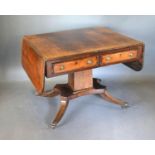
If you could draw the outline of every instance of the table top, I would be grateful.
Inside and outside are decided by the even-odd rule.
[[[51,60],[58,59],[63,57],[81,55],[81,54],[90,53],[94,53],[100,51],[104,52],[104,51],[116,49],[129,47],[131,46],[135,46],[143,44],[142,42],[128,37],[126,36],[113,31],[107,28],[99,27],[94,27],[92,28],[87,28],[57,32],[42,34],[34,35],[24,36],[24,40],[28,42],[31,47],[37,52],[37,54],[45,60]]]

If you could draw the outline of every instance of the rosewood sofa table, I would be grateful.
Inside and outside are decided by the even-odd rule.
[[[49,33],[45,34],[34,35],[24,36],[23,40],[22,49],[22,63],[23,67],[28,75],[33,84],[38,95],[46,97],[52,97],[60,94],[60,107],[54,119],[51,123],[51,127],[55,127],[59,122],[64,114],[66,110],[70,100],[82,96],[92,94],[98,94],[106,100],[122,107],[126,107],[129,105],[125,102],[112,96],[107,90],[106,87],[100,84],[100,79],[96,79],[92,77],[92,69],[98,67],[121,63],[129,67],[134,70],[139,71],[142,69],[143,63],[144,43],[128,37],[113,31],[107,28],[99,27],[94,27],[92,28],[88,28]],[[68,74],[68,84],[57,84],[53,89],[49,90],[45,90],[45,77],[48,78],[64,74]]]

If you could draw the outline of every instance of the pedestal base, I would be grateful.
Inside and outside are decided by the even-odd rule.
[[[128,106],[127,102],[125,102],[121,100],[114,97],[107,91],[106,86],[101,85],[100,82],[101,80],[93,78],[93,86],[92,88],[88,88],[76,91],[73,90],[69,84],[57,84],[53,89],[53,90],[46,92],[43,93],[42,96],[47,97],[52,97],[58,95],[60,95],[60,107],[54,119],[51,124],[51,127],[54,128],[59,122],[63,116],[66,110],[70,100],[81,96],[93,94],[98,94],[107,101],[108,101],[115,104],[119,105],[123,108],[129,107]]]

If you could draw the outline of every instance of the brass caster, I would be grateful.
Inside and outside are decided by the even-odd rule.
[[[121,108],[124,109],[129,107],[128,103],[126,101],[122,106],[121,104]]]
[[[53,129],[55,129],[56,125],[57,124],[51,123],[53,124],[49,124],[49,127]]]

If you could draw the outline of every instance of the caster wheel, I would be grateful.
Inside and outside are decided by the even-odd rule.
[[[121,108],[124,109],[129,107],[128,103],[126,101],[122,106],[121,104]]]
[[[56,125],[57,124],[49,124],[49,127],[53,129],[55,129]]]

